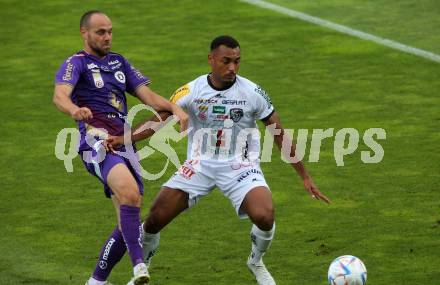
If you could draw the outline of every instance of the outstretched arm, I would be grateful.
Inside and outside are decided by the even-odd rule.
[[[168,117],[172,116],[171,112],[165,111],[162,111],[158,112],[159,117],[155,115],[154,115],[147,120],[143,122],[138,124],[132,131],[132,135],[131,136],[132,141],[135,142],[151,137],[154,133],[160,129],[165,121],[166,121]]]
[[[89,108],[85,107],[79,107],[73,103],[70,96],[74,87],[68,84],[56,84],[54,91],[53,102],[60,111],[70,116],[77,121],[86,120],[93,118],[92,112]]]
[[[148,87],[145,84],[136,89],[135,93],[139,100],[145,104],[152,107],[156,112],[157,110],[159,116],[153,116],[147,120],[139,124],[132,130],[130,134],[125,134],[130,136],[131,142],[136,142],[150,137],[159,129],[163,126],[163,124],[169,116],[176,115],[181,126],[181,131],[186,131],[188,124],[188,115],[183,111],[181,107],[168,101],[154,92]],[[124,136],[109,136],[103,143],[107,151],[114,151],[122,145],[124,144]],[[126,138],[125,141],[129,141]]]
[[[135,128],[132,129],[131,134],[131,142],[134,143],[139,141],[150,137],[163,126],[168,117],[172,116],[171,112],[165,111],[159,111],[158,114],[159,116],[154,115],[147,120],[138,124]],[[124,144],[124,136],[110,136],[103,142],[103,144],[107,151],[111,151],[113,152],[117,149]]]
[[[167,111],[177,116],[181,127],[181,131],[186,131],[188,124],[188,115],[177,105],[170,102],[164,98],[160,96],[154,92],[148,87],[145,84],[136,89],[135,93],[138,98],[145,104],[150,106],[157,111]]]
[[[275,133],[271,133],[274,137],[274,141],[277,146],[285,157],[290,157],[290,154],[296,154],[296,145],[288,137],[284,137],[284,130],[281,124],[278,114],[275,112],[267,118],[263,119],[263,123],[267,126],[274,125],[276,128],[268,128],[271,132],[275,129]],[[327,203],[330,203],[330,201],[325,195],[320,192],[318,188],[313,181],[302,162],[298,160],[291,163],[292,166],[296,171],[303,181],[304,185],[306,189],[312,197],[318,200],[322,200]],[[291,149],[284,152],[282,146],[284,141],[285,144],[291,145]]]

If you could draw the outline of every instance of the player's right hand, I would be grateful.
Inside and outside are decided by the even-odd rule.
[[[115,151],[116,150],[124,144],[124,137],[122,136],[113,136],[109,135],[109,137],[102,142],[102,143],[106,150],[114,153]]]
[[[330,199],[320,192],[320,191],[313,181],[310,177],[303,179],[304,186],[311,196],[313,198],[317,200],[321,200],[329,204],[331,203]]]
[[[173,114],[178,117],[178,121],[180,125],[180,131],[183,132],[187,131],[188,127],[189,119],[189,117],[185,111],[176,105],[176,108],[173,110]]]
[[[78,121],[86,121],[93,118],[93,115],[90,109],[86,107],[81,107],[76,110],[71,114],[72,118]]]

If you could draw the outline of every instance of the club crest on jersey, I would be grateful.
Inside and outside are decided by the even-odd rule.
[[[125,74],[121,71],[116,71],[114,75],[115,79],[121,83],[125,83],[126,79],[125,78]]]
[[[232,121],[236,123],[240,121],[244,114],[243,109],[237,108],[234,108],[230,109],[230,117],[232,120]]]

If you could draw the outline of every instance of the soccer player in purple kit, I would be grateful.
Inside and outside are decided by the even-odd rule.
[[[56,75],[53,102],[59,110],[76,120],[81,135],[79,145],[79,152],[84,162],[86,169],[103,183],[105,195],[111,199],[116,210],[118,226],[112,232],[103,247],[95,270],[85,285],[97,285],[110,284],[107,279],[113,267],[123,256],[127,249],[133,265],[134,276],[130,282],[137,285],[149,283],[149,273],[143,259],[140,241],[140,209],[142,202],[143,186],[141,178],[136,170],[137,166],[132,159],[112,153],[105,153],[100,140],[105,139],[105,133],[112,135],[122,135],[124,131],[124,119],[127,114],[127,104],[125,91],[135,96],[143,103],[152,107],[157,111],[168,111],[179,117],[182,132],[187,128],[188,116],[181,108],[158,95],[148,88],[150,80],[135,68],[120,54],[110,52],[112,40],[112,23],[108,16],[99,11],[88,11],[80,19],[80,30],[84,43],[84,49],[69,57],[61,66]],[[104,152],[105,156],[101,159],[96,160],[97,155]],[[132,154],[137,162],[136,154]]]

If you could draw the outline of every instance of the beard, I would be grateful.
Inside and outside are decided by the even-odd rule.
[[[234,74],[235,75],[231,75],[223,76],[221,79],[222,83],[226,85],[233,85],[231,84],[235,83],[236,79],[236,75]]]
[[[104,49],[100,48],[97,46],[90,46],[90,47],[95,53],[101,57],[103,57],[107,55],[110,49]]]
[[[107,55],[109,53],[111,45],[111,42],[108,43],[108,45],[109,47],[105,49],[100,47],[95,41],[94,43],[90,37],[88,41],[89,46],[93,52],[97,54],[99,57],[103,57]]]

